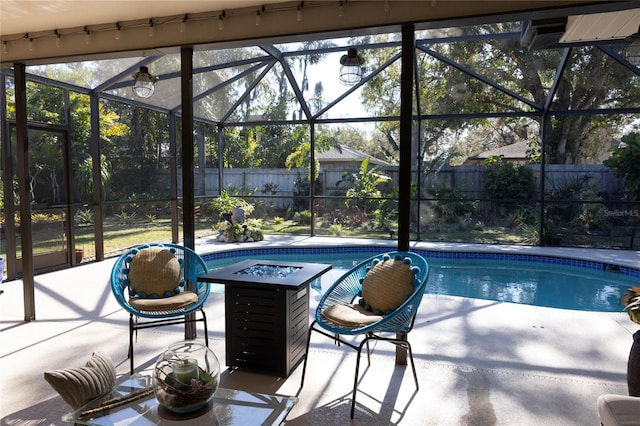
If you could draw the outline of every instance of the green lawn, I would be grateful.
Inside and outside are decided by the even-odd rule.
[[[437,241],[537,245],[537,236],[516,227],[501,226],[495,225],[490,227],[464,226],[457,224],[434,223],[423,225],[420,237],[421,241]],[[171,242],[171,224],[168,218],[151,219],[134,217],[127,221],[123,221],[111,218],[104,222],[104,249],[106,257],[115,256],[124,249],[141,243],[154,241]],[[559,243],[553,245],[574,247],[629,248],[631,241],[631,231],[626,227],[612,227],[605,231],[588,233],[575,231],[569,228],[558,228],[554,234]],[[374,229],[369,225],[350,227],[332,224],[317,220],[315,230],[315,235],[360,238],[393,239],[398,235],[387,230]],[[34,255],[55,251],[66,250],[66,238],[60,227],[47,227],[34,232]],[[310,235],[311,229],[310,225],[302,225],[290,220],[262,220],[261,230],[267,235]],[[75,228],[76,247],[84,250],[84,262],[95,259],[94,225],[83,225]],[[213,221],[199,219],[196,222],[196,238],[218,235]],[[5,240],[0,240],[0,257],[6,257]],[[412,231],[411,238],[416,239],[417,235]],[[635,243],[634,248],[638,247],[640,243]],[[18,243],[17,252],[21,250]]]

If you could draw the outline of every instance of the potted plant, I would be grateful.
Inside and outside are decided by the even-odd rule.
[[[627,379],[629,395],[632,396],[640,397],[640,329],[633,334],[633,343],[630,351],[627,368]],[[625,292],[623,299],[623,303],[631,321],[637,324],[640,323],[640,287],[633,286]]]
[[[266,193],[270,192],[272,194],[276,194],[276,191],[279,185],[271,182],[266,182],[268,183],[265,183],[263,188],[262,193]]]
[[[76,248],[75,251],[75,262],[76,264],[80,264],[82,261],[84,253],[84,249],[80,248]]]

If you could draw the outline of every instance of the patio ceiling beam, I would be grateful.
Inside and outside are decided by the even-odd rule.
[[[272,45],[261,45],[260,48],[261,48],[275,58],[281,65],[288,81],[291,86],[298,101],[301,106],[306,118],[310,120],[312,115],[307,103],[294,75],[293,74],[281,51]]]
[[[606,45],[599,44],[595,46],[598,48],[620,64],[635,74],[640,76],[640,68],[630,63],[626,60],[617,52],[612,49]]]
[[[540,117],[541,113],[540,111],[536,112],[531,112],[514,111],[510,112],[494,112],[472,113],[459,113],[443,114],[423,115],[419,117],[422,120],[451,120],[453,119],[466,120],[488,118],[521,117],[533,118]]]
[[[416,46],[422,46],[434,44],[443,44],[463,42],[470,42],[495,40],[504,39],[520,38],[520,32],[507,32],[503,33],[475,34],[458,35],[454,36],[420,39],[416,41]]]
[[[543,110],[545,113],[549,111],[556,93],[558,89],[560,82],[561,78],[568,64],[568,60],[573,50],[572,48],[567,48],[563,50],[563,54],[554,76],[554,80],[546,98]]]
[[[586,115],[607,115],[614,114],[612,115],[623,114],[640,114],[640,107],[630,107],[628,108],[618,108],[596,109],[572,110],[551,110],[549,115],[558,116],[563,116]]]
[[[75,91],[82,94],[87,94],[91,93],[91,89],[84,87],[79,86],[69,83],[63,82],[46,77],[32,74],[27,74],[26,77],[27,81],[51,86],[53,87]],[[13,77],[13,73],[9,69],[5,69],[0,71],[2,74]]]
[[[275,59],[272,63],[267,65],[267,66],[254,81],[238,99],[231,107],[227,113],[221,118],[220,122],[224,123],[231,115],[245,100],[250,93],[257,85],[266,75],[273,67],[276,63]]]
[[[273,65],[275,62],[272,58],[268,58],[268,60],[264,61],[253,66],[243,71],[203,92],[194,99],[198,100],[209,95],[244,78],[252,74],[262,68],[269,65]]]
[[[172,111],[167,108],[157,106],[140,101],[132,98],[130,99],[108,93],[103,92],[98,94],[101,99],[109,100],[114,102],[123,103],[133,106],[146,109],[157,112],[164,113],[168,113]]]
[[[346,52],[351,47],[357,46],[358,50],[362,50],[379,49],[396,47],[401,48],[401,41],[393,41],[373,43],[357,43],[358,39],[357,37],[352,39],[354,43],[345,44],[345,45],[307,49],[295,50],[282,52],[283,57],[298,56],[302,56],[306,55],[342,52]]]
[[[275,62],[271,58],[269,62],[265,62],[255,65],[249,69],[245,70],[240,73],[201,93],[198,96],[194,97],[194,103],[225,87],[255,72],[261,68],[271,65],[272,67]],[[177,111],[181,107],[178,105],[171,111]],[[231,111],[234,109],[232,107]]]
[[[203,67],[194,68],[194,75],[199,73],[215,71],[230,68],[246,65],[258,63],[262,63],[271,59],[272,59],[270,55],[266,55],[243,59],[231,61]]]
[[[194,68],[193,75],[195,75],[235,67],[262,62],[263,62],[272,58],[266,55],[264,56],[258,57],[235,61],[212,65],[204,67]],[[180,78],[181,74],[180,71],[175,71],[157,75],[161,81]],[[111,90],[128,86],[131,84],[127,82],[120,82],[110,87]],[[138,65],[144,65],[141,61]]]

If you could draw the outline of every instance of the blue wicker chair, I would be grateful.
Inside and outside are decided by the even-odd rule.
[[[150,243],[137,246],[128,250],[118,258],[112,270],[111,277],[111,289],[120,306],[130,313],[129,326],[129,348],[128,353],[131,375],[134,371],[133,343],[134,331],[141,329],[169,325],[194,323],[201,320],[204,324],[204,332],[205,342],[208,347],[208,334],[206,314],[203,309],[203,305],[209,295],[210,289],[209,285],[197,281],[197,277],[209,271],[205,262],[197,253],[186,247],[174,244],[164,243]],[[143,250],[152,247],[167,249],[176,258],[179,269],[178,285],[174,291],[160,296],[137,294],[130,284],[130,267],[134,257]],[[172,306],[168,303],[157,308],[149,309],[131,306],[132,301],[141,297],[149,297],[145,300],[153,305],[154,301],[164,302],[173,300],[171,296],[181,297],[187,295],[185,290],[189,290],[197,295],[197,299],[191,294],[186,306]],[[196,316],[197,310],[201,312],[201,319]],[[172,272],[177,275],[177,266]]]
[[[368,362],[370,363],[369,341],[373,340],[389,342],[407,351],[410,360],[416,386],[418,388],[418,381],[411,347],[406,336],[411,330],[415,321],[415,317],[424,293],[429,272],[428,262],[421,256],[412,252],[389,252],[372,257],[362,262],[340,277],[323,295],[316,310],[315,319],[309,330],[306,351],[308,355],[311,336],[314,331],[333,339],[336,343],[344,345],[356,350],[358,354],[356,365],[352,397],[351,412],[351,419],[354,415],[361,352],[364,345],[367,345]],[[350,308],[360,304],[367,309],[357,309],[356,315],[371,309],[362,302],[363,290],[362,284],[366,276],[372,267],[384,259],[401,260],[410,264],[410,268],[413,275],[413,291],[396,309],[386,313],[370,311],[369,315],[376,315],[377,319],[367,324],[352,324],[348,325],[344,322],[339,323],[327,317],[325,310],[337,306],[346,306]],[[304,360],[301,382],[301,387],[304,385],[308,356]],[[348,341],[343,339],[341,335],[360,336],[362,340],[356,339],[355,344],[352,338]],[[392,280],[384,279],[384,285],[392,286]]]

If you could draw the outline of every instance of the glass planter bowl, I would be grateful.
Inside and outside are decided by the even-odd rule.
[[[172,412],[181,414],[192,413],[206,406],[212,398],[219,385],[220,373],[220,365],[215,353],[202,343],[198,341],[189,340],[172,344],[159,356],[154,367],[153,386],[155,396],[160,406]]]

